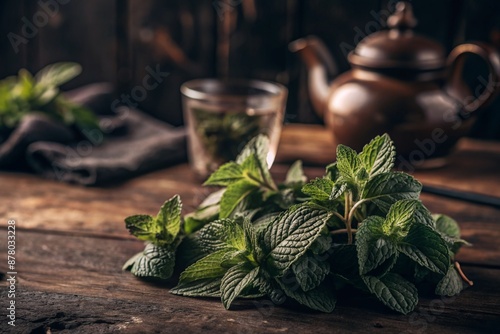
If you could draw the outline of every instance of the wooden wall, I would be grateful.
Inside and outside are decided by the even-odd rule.
[[[288,86],[290,90],[286,120],[293,122],[320,122],[311,109],[305,87],[305,69],[295,55],[288,52],[287,45],[291,40],[311,34],[318,35],[326,42],[336,61],[340,72],[348,70],[346,54],[365,35],[383,26],[384,20],[394,7],[394,0],[146,0],[3,0],[0,5],[0,77],[16,73],[21,66],[34,71],[49,63],[64,60],[78,61],[84,68],[84,74],[65,88],[70,88],[97,81],[108,81],[116,84],[120,93],[129,94],[136,85],[140,85],[149,68],[170,73],[156,88],[147,92],[147,96],[138,106],[157,117],[176,125],[182,124],[179,88],[181,83],[192,78],[213,76],[248,77],[278,81]],[[415,15],[419,20],[418,31],[440,41],[449,50],[455,45],[468,40],[479,40],[494,43],[500,49],[500,0],[413,0]],[[500,139],[500,103],[498,100],[484,111],[474,129],[474,136]],[[41,3],[55,3],[58,8],[53,7],[46,24],[42,24],[26,43],[20,43],[17,54],[8,38],[10,32],[21,37],[26,20],[33,23],[34,15],[43,10]],[[486,77],[485,67],[477,60],[471,60],[467,66],[466,80],[474,87],[480,84],[480,75]]]

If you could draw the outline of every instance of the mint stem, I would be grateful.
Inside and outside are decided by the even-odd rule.
[[[335,211],[332,211],[333,214],[341,220],[345,225],[345,221],[346,222],[344,217],[342,215]]]
[[[254,181],[262,187],[269,190],[274,191],[278,191],[277,187],[274,185],[272,185],[267,182],[263,182],[263,181],[259,179],[254,177],[254,176],[249,173],[247,174],[248,178],[249,178],[253,181]]]
[[[345,197],[345,222],[348,240],[348,244],[352,244],[353,240],[352,231],[352,225],[351,227],[352,220],[351,209],[350,209],[352,202],[352,193],[348,192]]]
[[[461,277],[469,286],[473,286],[474,285],[473,281],[469,280],[466,276],[462,270],[460,265],[458,261],[455,261],[454,264],[455,267]]]
[[[348,229],[338,229],[340,230],[335,230],[330,232],[331,235],[335,235],[347,233],[349,232]],[[357,232],[357,229],[351,229],[352,234]]]

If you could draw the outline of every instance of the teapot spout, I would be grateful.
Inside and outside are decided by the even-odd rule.
[[[313,107],[318,116],[323,118],[326,109],[329,92],[329,88],[328,75],[335,75],[337,72],[337,67],[329,52],[323,42],[316,37],[312,36],[307,36],[309,37],[299,39],[290,43],[289,48],[290,52],[298,53],[301,58],[304,62],[308,71],[308,87],[309,93]]]

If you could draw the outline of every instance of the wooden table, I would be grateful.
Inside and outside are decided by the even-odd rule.
[[[186,298],[169,294],[168,287],[144,282],[121,270],[122,265],[130,256],[143,249],[143,244],[130,236],[124,227],[123,218],[136,213],[154,214],[165,199],[178,192],[182,196],[185,212],[192,210],[207,194],[187,165],[183,164],[136,178],[121,185],[104,188],[86,188],[49,181],[32,175],[0,172],[0,230],[1,274],[7,272],[6,255],[6,227],[8,218],[16,220],[17,259],[16,330],[6,324],[7,283],[2,278],[0,330],[23,333],[53,333],[63,330],[85,333],[104,333],[116,331],[126,333],[159,332],[172,333],[226,332],[243,333],[331,333],[351,331],[368,332],[446,333],[499,332],[500,325],[500,209],[424,193],[421,198],[431,211],[445,213],[457,219],[463,231],[463,237],[473,243],[475,247],[462,249],[458,256],[464,270],[475,284],[456,298],[423,298],[414,312],[407,316],[395,314],[369,299],[341,300],[332,315],[269,306],[266,302],[240,301],[236,311],[225,311],[219,300]],[[415,172],[416,176],[425,184],[500,196],[500,144],[464,140],[451,159],[450,166],[437,170]],[[289,126],[284,132],[277,162],[271,171],[279,179],[283,179],[287,161],[301,157],[311,167],[306,167],[307,176],[314,177],[323,174],[323,165],[330,161],[331,147],[327,133],[320,127]]]

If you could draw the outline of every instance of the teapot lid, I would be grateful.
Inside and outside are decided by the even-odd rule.
[[[445,61],[445,55],[444,48],[438,43],[430,39],[416,33],[412,30],[416,26],[417,21],[413,15],[412,5],[407,2],[402,1],[396,4],[396,11],[387,19],[387,24],[390,29],[373,33],[362,40],[353,51],[349,54],[348,59],[351,64],[365,67],[376,68],[391,68],[423,70],[429,70],[443,68]]]

